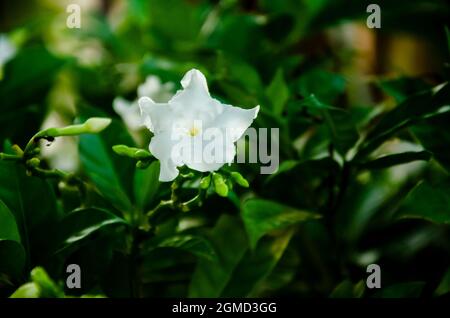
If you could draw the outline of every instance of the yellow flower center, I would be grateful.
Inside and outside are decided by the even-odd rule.
[[[189,135],[193,137],[197,135],[199,133],[199,129],[195,127],[192,127],[189,131]]]

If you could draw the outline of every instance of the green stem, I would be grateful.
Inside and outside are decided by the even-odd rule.
[[[0,153],[0,160],[11,161],[19,161],[23,158],[22,157],[18,155],[14,155],[2,153]]]

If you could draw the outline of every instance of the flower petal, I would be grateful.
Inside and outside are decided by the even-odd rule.
[[[183,157],[183,162],[190,168],[197,171],[204,172],[210,172],[219,170],[224,164],[232,162],[236,154],[236,150],[234,144],[230,140],[226,141],[224,138],[221,143],[214,145],[214,141],[203,141],[202,146],[193,147],[195,155],[199,155],[200,151],[201,160],[196,160],[196,156],[189,158]],[[214,148],[213,155],[210,150]],[[223,133],[222,136],[226,136]]]
[[[138,104],[135,102],[130,102],[120,97],[118,97],[113,100],[113,108],[116,113],[119,114],[122,119],[129,128],[133,130],[137,130],[143,125]]]
[[[259,110],[259,105],[251,109],[244,109],[236,107],[229,105],[223,104],[223,111],[216,119],[213,125],[216,127],[225,129],[228,135],[231,139],[234,142],[240,139],[248,127],[252,124],[253,120],[257,117]]]
[[[179,141],[173,139],[170,132],[164,132],[157,135],[153,136],[150,142],[149,149],[152,154],[160,161],[160,170],[159,181],[164,182],[172,181],[177,177],[179,173],[176,161],[180,162],[180,158],[175,158],[173,153],[173,149]]]
[[[196,69],[191,69],[193,70],[188,71],[185,75],[181,81],[181,84],[184,89],[194,89],[201,90],[205,92],[209,95],[209,92],[206,79],[203,73]]]
[[[141,115],[143,118],[143,124],[152,132],[156,134],[165,131],[169,131],[171,127],[171,123],[173,118],[171,114],[171,108],[166,104],[155,103],[151,98],[147,97],[141,97],[138,102],[141,111]]]

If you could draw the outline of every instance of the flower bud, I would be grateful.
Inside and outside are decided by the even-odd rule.
[[[29,167],[35,167],[33,168],[39,167],[40,163],[40,159],[36,158],[32,158],[28,160],[27,161],[27,165],[31,166]]]
[[[72,125],[64,127],[58,128],[50,128],[40,132],[37,137],[49,137],[70,136],[74,136],[82,134],[93,134],[98,133],[105,129],[111,122],[111,118],[104,118],[94,117],[88,119],[85,123],[76,125]]]
[[[236,172],[231,172],[231,176],[234,181],[234,182],[243,187],[247,188],[249,187],[249,183],[248,182],[240,173]]]
[[[129,157],[140,160],[147,159],[151,158],[152,155],[147,151],[146,150],[133,147],[129,147],[125,145],[116,145],[112,147],[112,148],[115,153],[119,155]]]
[[[111,118],[107,118],[93,117],[94,118],[89,118],[83,125],[88,133],[98,133],[102,131],[109,126],[111,122]]]
[[[222,175],[217,173],[214,173],[213,176],[213,181],[215,190],[218,195],[223,197],[227,197],[228,195],[228,191],[229,191],[228,187],[225,182]]]
[[[208,189],[210,185],[211,181],[211,176],[210,174],[207,176],[202,178],[200,182],[200,188],[204,190]]]

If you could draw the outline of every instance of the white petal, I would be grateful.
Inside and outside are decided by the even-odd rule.
[[[215,119],[215,117],[223,111],[221,103],[211,97],[209,93],[206,80],[204,76],[200,71],[193,69],[186,73],[181,82],[183,89],[178,91],[175,95],[169,102],[175,112],[182,113],[184,117],[197,120],[202,120],[206,126]]]
[[[171,127],[173,119],[173,115],[169,106],[170,105],[156,103],[148,97],[141,97],[138,102],[141,111],[141,115],[143,119],[143,124],[151,131],[156,134],[165,131],[169,131]]]
[[[163,133],[153,136],[150,143],[149,148],[150,152],[160,161],[160,170],[159,181],[164,182],[172,181],[178,176],[179,172],[175,161],[179,161],[179,158],[173,158],[173,149],[179,141],[173,140],[170,132],[163,132]]]
[[[15,45],[9,40],[7,36],[0,34],[0,66],[3,65],[11,59],[13,58],[16,53],[17,49]]]
[[[113,108],[115,111],[122,119],[129,128],[133,130],[137,130],[143,125],[142,121],[139,107],[136,102],[130,102],[120,97],[116,97],[113,102]]]
[[[241,138],[241,137],[257,116],[259,111],[259,105],[251,109],[244,109],[236,107],[229,105],[223,104],[223,112],[216,119],[213,125],[216,127],[225,129],[230,138],[234,142]]]
[[[181,81],[181,84],[184,89],[189,89],[187,88],[202,90],[207,93],[208,93],[209,96],[209,92],[206,79],[204,75],[200,71],[196,69],[192,69],[186,73]]]
[[[161,82],[159,78],[155,76],[148,76],[143,84],[139,85],[137,90],[138,92],[138,96],[141,97],[147,96],[153,98],[156,93],[161,89]]]
[[[197,171],[204,172],[210,172],[219,170],[225,163],[231,163],[236,155],[236,150],[234,144],[230,141],[224,141],[220,150],[216,148],[215,151],[216,156],[213,156],[214,161],[207,157],[208,154],[204,151],[210,141],[204,141],[200,150],[199,147],[194,147],[194,152],[195,150],[197,155],[200,151],[202,156],[202,161],[195,160],[191,160],[195,158],[189,158],[190,160],[183,158],[184,163],[190,168]],[[220,155],[217,154],[217,151],[221,151]]]

